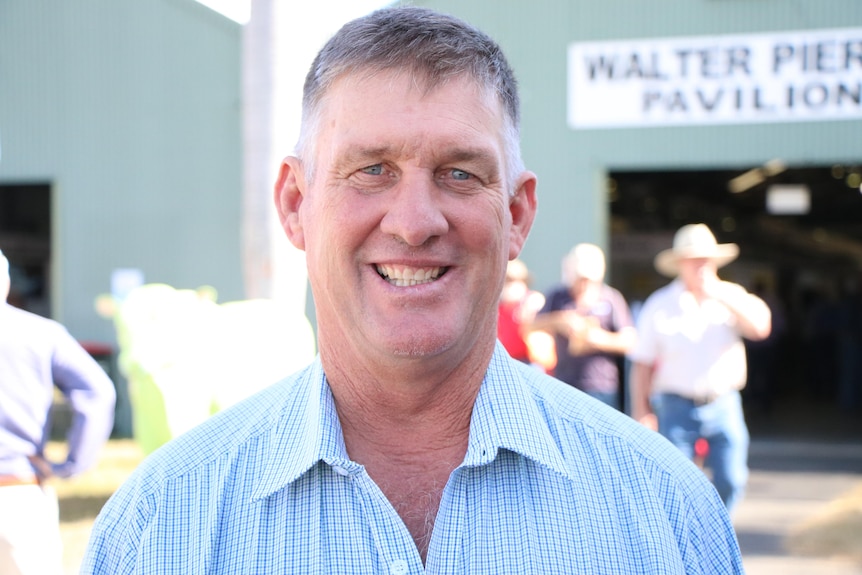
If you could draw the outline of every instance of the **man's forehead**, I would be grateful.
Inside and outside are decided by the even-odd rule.
[[[452,78],[441,84],[430,86],[417,84],[411,76],[396,72],[383,72],[372,75],[352,74],[343,78],[330,89],[319,110],[323,126],[335,126],[340,138],[349,133],[361,140],[363,135],[355,131],[372,129],[379,124],[364,122],[370,118],[379,117],[383,123],[379,126],[390,125],[389,120],[399,114],[404,117],[440,114],[460,121],[465,130],[461,137],[470,133],[469,125],[476,131],[488,134],[496,132],[503,136],[505,123],[504,112],[499,100],[485,90],[471,78],[466,76]],[[437,121],[430,121],[423,124],[430,134],[448,124],[441,124]],[[351,126],[358,123],[364,127],[352,131]],[[458,102],[448,105],[439,106],[441,102]],[[409,105],[401,106],[402,101]]]
[[[466,72],[439,79],[432,79],[429,75],[418,70],[406,69],[378,69],[369,67],[351,71],[338,76],[326,91],[322,99],[324,109],[327,101],[344,93],[354,94],[357,89],[363,86],[370,85],[388,88],[392,91],[405,90],[410,90],[426,96],[450,86],[457,86],[465,91],[465,96],[470,93],[486,101],[486,105],[494,108],[502,114],[503,106],[495,91]]]
[[[678,259],[678,265],[683,268],[695,268],[714,264],[714,261],[709,258],[700,257],[698,258],[682,258]]]

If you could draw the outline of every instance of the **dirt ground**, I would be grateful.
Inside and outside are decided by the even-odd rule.
[[[833,501],[822,511],[793,529],[787,542],[788,548],[795,554],[805,555],[846,557],[862,562],[862,485],[858,485],[856,489]]]

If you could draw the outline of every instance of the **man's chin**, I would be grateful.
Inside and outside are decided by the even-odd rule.
[[[394,356],[407,359],[411,358],[418,359],[422,359],[436,356],[441,354],[447,350],[451,346],[450,342],[434,341],[418,340],[411,338],[411,341],[403,341],[395,343],[391,348]]]

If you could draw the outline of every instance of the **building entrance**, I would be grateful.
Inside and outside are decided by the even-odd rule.
[[[670,247],[674,231],[684,224],[702,222],[710,226],[719,242],[734,242],[740,245],[740,258],[719,272],[721,276],[760,293],[774,308],[774,363],[761,370],[762,345],[749,345],[750,380],[744,395],[752,432],[818,435],[862,436],[862,270],[862,165],[847,165],[794,167],[772,162],[764,166],[741,169],[690,171],[614,171],[609,174],[611,237],[611,281],[632,302],[634,310],[655,289],[669,281],[653,270],[652,259],[659,250]]]
[[[51,232],[51,202],[50,185],[46,183],[27,184],[0,184],[0,246],[10,263],[11,288],[8,301],[14,305],[45,317],[51,317],[50,292]]]

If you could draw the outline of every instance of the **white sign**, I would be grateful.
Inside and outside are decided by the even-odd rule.
[[[800,215],[809,213],[811,205],[811,195],[810,188],[803,184],[776,184],[771,186],[767,189],[766,200],[766,204],[767,212],[774,215]]]
[[[573,43],[568,48],[568,124],[575,129],[738,123],[781,122],[823,120],[862,119],[862,27],[751,35],[735,35]]]

